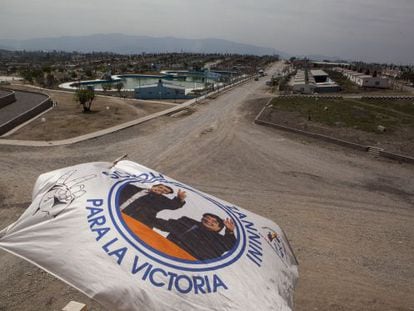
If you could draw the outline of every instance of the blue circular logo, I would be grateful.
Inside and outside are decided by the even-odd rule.
[[[143,182],[133,178],[121,180],[112,186],[108,196],[108,205],[111,221],[118,232],[126,242],[145,257],[165,266],[179,270],[197,272],[217,270],[233,264],[242,256],[246,248],[246,233],[239,218],[232,211],[228,206],[209,196],[177,182],[165,179],[159,182]],[[159,240],[171,243],[178,248],[191,255],[191,259],[173,255],[165,251],[161,243],[151,243],[145,237],[152,234]],[[126,218],[138,221],[141,231],[134,230]],[[187,199],[180,202],[178,197],[183,195],[183,190]],[[172,217],[165,219],[158,215],[163,213]],[[220,228],[216,230],[210,226],[219,226]],[[225,226],[225,234],[220,233]],[[161,186],[169,190],[163,190]],[[170,191],[167,195],[163,193]]]

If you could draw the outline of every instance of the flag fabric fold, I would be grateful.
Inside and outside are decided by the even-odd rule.
[[[87,163],[57,170],[41,175],[36,182],[33,190],[32,203],[15,223],[0,231],[0,247],[35,264],[99,302],[109,310],[150,310],[154,311],[175,310],[291,310],[294,287],[298,275],[296,258],[282,229],[272,221],[186,185],[134,162],[123,160],[114,165],[104,162]]]

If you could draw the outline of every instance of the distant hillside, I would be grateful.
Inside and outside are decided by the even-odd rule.
[[[252,45],[238,43],[220,39],[184,39],[169,37],[159,38],[144,36],[135,36],[119,34],[96,34],[87,36],[71,36],[48,38],[39,38],[24,40],[20,40],[0,39],[0,47],[5,49],[14,50],[51,50],[89,52],[112,52],[122,54],[129,54],[147,52],[182,52],[205,53],[231,53],[261,55],[269,55],[278,54],[283,57],[288,55],[272,48],[261,47]]]
[[[316,54],[304,54],[300,55],[293,55],[297,58],[307,58],[314,61],[322,61],[326,60],[334,62],[342,62],[346,61],[342,58],[335,56],[331,56]]]

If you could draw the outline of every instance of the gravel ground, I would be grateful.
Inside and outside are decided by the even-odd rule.
[[[252,81],[195,108],[190,114],[175,118],[164,117],[109,135],[74,145],[48,148],[0,146],[0,166],[2,170],[0,181],[0,227],[4,227],[16,219],[29,204],[32,187],[37,176],[46,171],[87,161],[110,161],[127,152],[130,159],[157,170],[171,177],[257,213],[269,217],[284,228],[298,257],[300,278],[295,295],[296,310],[414,310],[414,181],[414,166],[374,158],[365,154],[253,124],[255,116],[267,100],[264,96],[264,81]],[[100,306],[60,281],[12,255],[0,250],[0,310],[59,310],[71,299],[88,303],[91,310],[103,310]]]

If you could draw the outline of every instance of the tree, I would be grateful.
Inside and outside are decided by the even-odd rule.
[[[101,86],[104,93],[107,93],[105,92],[109,89],[108,88],[107,84],[103,83],[102,84]]]
[[[42,87],[46,86],[45,85],[45,80],[43,75],[37,75],[35,79],[36,83]]]
[[[42,71],[47,74],[47,73],[51,73],[52,71],[50,66],[44,66],[43,68],[42,66]]]
[[[74,100],[83,106],[83,111],[84,113],[92,111],[91,110],[91,105],[95,97],[95,93],[93,89],[77,89],[74,96]]]
[[[106,92],[107,91],[112,89],[112,83],[102,83],[102,88],[104,92],[105,94]]]
[[[115,88],[116,88],[119,94],[120,97],[121,95],[121,90],[123,89],[124,85],[122,82],[119,82],[115,84]]]
[[[50,73],[48,75],[47,73],[46,80],[46,86],[49,88],[54,87],[52,86],[56,83],[56,79],[54,75]]]
[[[34,82],[33,81],[33,74],[31,70],[26,70],[22,72],[21,73],[21,74],[24,80],[28,81],[30,83]]]
[[[91,69],[90,68],[86,68],[85,71],[85,75],[89,78],[91,78],[93,75],[93,73]]]

